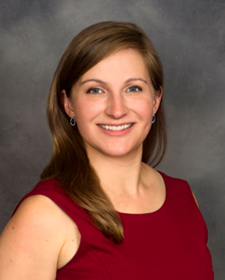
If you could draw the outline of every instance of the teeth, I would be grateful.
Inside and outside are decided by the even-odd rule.
[[[107,130],[118,131],[122,130],[127,129],[133,125],[131,124],[127,124],[123,125],[117,126],[103,125],[101,125],[99,126]]]

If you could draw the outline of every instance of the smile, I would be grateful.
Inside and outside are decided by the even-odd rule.
[[[117,125],[119,126],[111,125],[113,126],[109,125],[98,125],[102,128],[108,130],[115,131],[119,131],[124,130],[129,128],[134,124],[126,124],[122,125]]]

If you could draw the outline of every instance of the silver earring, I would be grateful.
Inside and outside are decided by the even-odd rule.
[[[71,126],[75,126],[76,125],[76,121],[74,115],[70,120],[70,124]]]
[[[155,123],[156,119],[155,113],[154,115],[153,113],[152,120],[152,124]]]

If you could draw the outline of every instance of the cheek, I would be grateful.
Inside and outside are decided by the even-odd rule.
[[[153,110],[153,103],[151,101],[147,100],[145,100],[145,101],[138,104],[136,104],[136,108],[138,109],[138,113],[142,118],[148,120],[146,121],[150,121],[152,120]]]
[[[75,112],[75,117],[78,123],[80,122],[80,123],[84,124],[89,122],[95,118],[102,110],[103,105],[102,104],[101,102],[96,102],[92,100],[91,101],[86,99],[79,99],[81,100],[77,100],[74,112]]]

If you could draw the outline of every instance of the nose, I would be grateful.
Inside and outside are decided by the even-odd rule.
[[[106,110],[105,111],[107,115],[115,119],[119,119],[126,115],[128,111],[125,98],[121,95],[123,94],[111,94],[109,98],[108,98]]]

